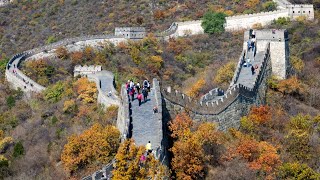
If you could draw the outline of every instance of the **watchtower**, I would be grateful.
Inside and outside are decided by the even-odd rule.
[[[289,66],[289,53],[288,34],[287,30],[283,29],[266,29],[262,30],[254,30],[256,35],[256,42],[257,52],[262,51],[263,51],[267,43],[270,43],[270,54],[271,58],[272,74],[279,78],[280,79],[285,79],[287,76],[287,74]],[[249,37],[249,31],[247,31],[244,35],[244,48],[247,48],[246,43]]]
[[[143,39],[146,35],[146,31],[144,27],[116,27],[115,30],[115,36],[119,36],[129,39]]]

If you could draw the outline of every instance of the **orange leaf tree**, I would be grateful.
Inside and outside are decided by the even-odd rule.
[[[177,179],[194,179],[199,178],[204,176],[206,168],[205,163],[208,158],[205,156],[204,146],[206,143],[211,144],[215,144],[219,143],[219,139],[220,135],[216,130],[215,124],[209,123],[204,123],[197,127],[193,127],[193,123],[190,117],[187,114],[183,113],[176,116],[177,117],[169,124],[169,128],[172,132],[172,137],[176,139],[173,146],[171,150],[174,156],[172,160],[172,166],[176,173]],[[196,131],[192,131],[193,128]]]
[[[90,82],[87,78],[83,77],[81,78],[79,78],[74,84],[75,91],[78,93],[78,98],[82,100],[85,103],[92,103],[96,102],[97,96],[97,94],[96,83],[92,82]]]
[[[61,155],[61,159],[64,165],[65,169],[69,172],[73,172],[79,169],[79,168],[98,161],[98,162],[105,163],[109,162],[115,154],[117,150],[119,145],[119,141],[120,133],[114,126],[109,126],[103,127],[99,124],[94,124],[91,128],[85,131],[79,135],[73,135],[68,138],[68,143],[64,147],[63,151]]]

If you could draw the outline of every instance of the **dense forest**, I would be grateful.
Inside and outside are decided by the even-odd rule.
[[[9,58],[16,53],[66,38],[90,34],[113,33],[114,28],[120,26],[146,26],[149,32],[159,32],[169,27],[172,22],[199,19],[209,10],[220,12],[230,15],[273,10],[270,1],[259,0],[215,1],[203,0],[173,1],[161,0],[157,1],[145,0],[134,1],[126,0],[115,1],[87,0],[53,0],[41,1],[19,0],[6,7],[0,7],[0,178],[17,179],[62,179],[73,178],[78,179],[95,171],[115,157],[117,161],[116,168],[114,172],[114,178],[133,177],[139,178],[164,176],[181,179],[320,179],[320,164],[320,50],[319,1],[291,1],[297,3],[312,3],[316,6],[315,21],[309,22],[302,18],[294,22],[281,18],[275,21],[269,28],[287,29],[289,33],[290,61],[292,66],[289,78],[285,80],[278,80],[272,77],[268,81],[268,105],[252,108],[248,115],[241,118],[241,128],[220,132],[214,124],[192,121],[186,112],[173,117],[168,125],[173,142],[172,149],[171,173],[151,156],[142,169],[138,164],[139,155],[144,151],[144,147],[136,147],[130,139],[119,145],[119,132],[115,127],[118,107],[112,106],[105,110],[96,103],[97,93],[95,84],[85,78],[73,77],[73,67],[77,64],[101,64],[104,69],[112,71],[115,75],[118,89],[128,78],[140,79],[157,77],[164,86],[169,85],[184,92],[193,97],[198,98],[215,87],[227,88],[231,79],[243,45],[243,32],[206,34],[160,41],[151,33],[141,41],[134,41],[116,46],[106,43],[99,51],[87,46],[83,51],[69,52],[62,47],[56,50],[57,57],[52,59],[41,59],[22,63],[22,70],[30,77],[48,88],[42,93],[27,97],[19,90],[11,89],[4,76],[4,68]],[[106,147],[101,151],[100,146]]]

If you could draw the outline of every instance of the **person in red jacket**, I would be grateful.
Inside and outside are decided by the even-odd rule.
[[[131,100],[134,101],[134,96],[135,92],[134,88],[130,88],[129,93],[130,97],[131,95]]]
[[[141,102],[143,97],[141,93],[138,93],[137,98],[139,102],[139,107],[141,104]]]

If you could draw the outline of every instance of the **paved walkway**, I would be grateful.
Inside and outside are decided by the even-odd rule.
[[[240,73],[239,78],[237,82],[237,84],[241,84],[247,87],[252,88],[253,88],[255,80],[257,76],[257,73],[259,69],[261,66],[265,52],[263,51],[257,52],[257,53],[254,58],[254,56],[253,52],[251,49],[247,54],[246,58],[248,59],[249,57],[250,61],[250,65],[246,67],[243,65],[241,70]],[[252,75],[251,66],[255,67],[257,64],[258,68],[255,73],[255,74]]]
[[[149,142],[147,141],[151,141],[152,147],[154,150],[161,145],[161,137],[159,134],[159,127],[161,130],[162,126],[162,122],[157,119],[157,114],[153,114],[153,107],[156,106],[154,93],[155,93],[153,87],[149,93],[147,102],[143,103],[140,107],[138,104],[138,100],[136,98],[135,100],[131,102],[132,116],[132,123],[133,127],[132,132],[132,137],[135,141],[136,145],[140,145],[144,146]],[[137,95],[136,93],[135,98]]]

